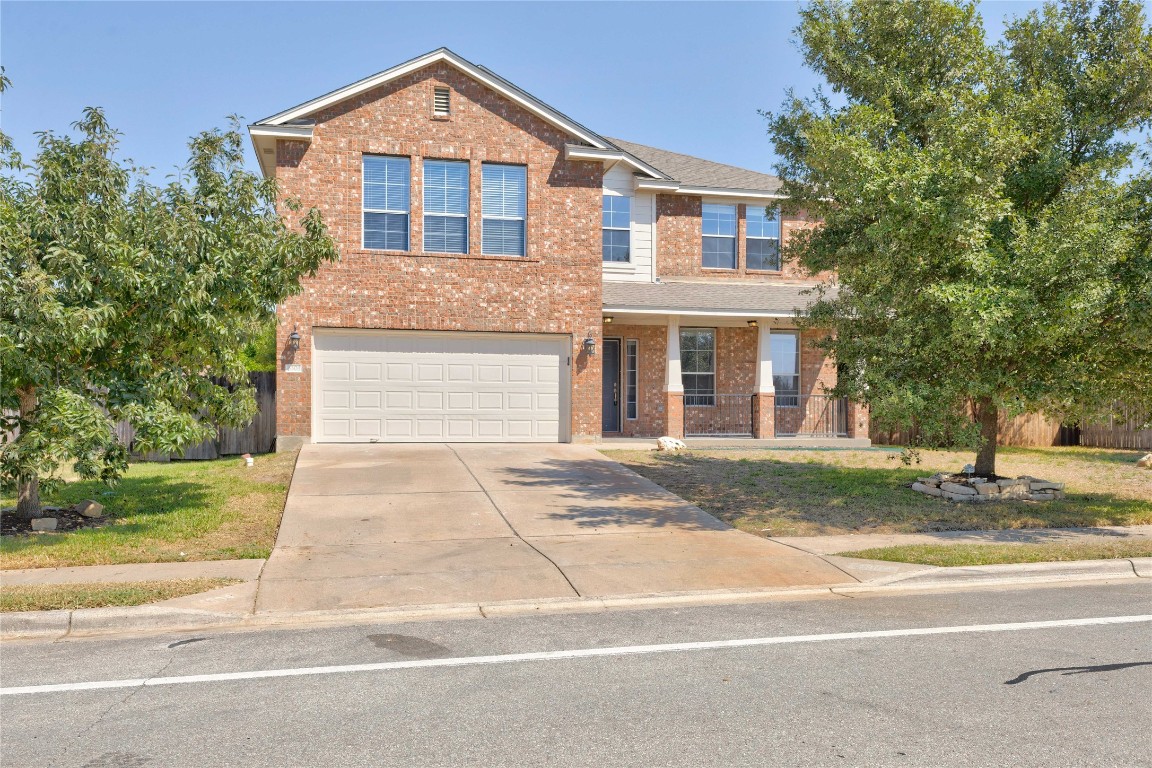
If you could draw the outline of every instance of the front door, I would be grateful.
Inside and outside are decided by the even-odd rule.
[[[602,431],[606,433],[615,433],[621,431],[621,339],[607,338],[603,340],[603,388]]]

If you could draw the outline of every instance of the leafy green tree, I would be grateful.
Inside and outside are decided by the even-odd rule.
[[[19,436],[4,443],[0,452],[0,480],[18,486],[18,515],[38,515],[40,486],[58,483],[60,470],[70,462],[80,477],[115,481],[127,468],[126,448],[115,437],[113,424],[124,419],[133,424],[138,449],[174,453],[211,435],[214,424],[241,426],[255,414],[255,399],[247,381],[243,350],[253,331],[268,321],[276,304],[299,290],[299,280],[338,254],[317,211],[310,210],[292,227],[277,213],[277,185],[243,169],[242,138],[235,120],[229,130],[203,132],[190,141],[190,159],[179,175],[159,187],[116,157],[118,138],[99,109],[89,109],[75,127],[79,138],[41,133],[38,153],[31,168],[23,168],[7,143],[6,162],[14,171],[0,176],[0,403],[4,410],[3,431]],[[300,207],[289,200],[285,209],[297,213]],[[230,393],[225,381],[243,383]]]
[[[965,444],[977,450],[976,473],[994,474],[998,417],[1038,409],[1073,421],[1105,415],[1119,400],[1152,413],[1152,251],[1149,238],[1152,203],[1148,156],[1123,137],[1152,124],[1152,36],[1139,3],[1131,0],[1070,0],[1010,21],[1002,41],[989,44],[974,3],[933,0],[910,2],[816,0],[803,10],[797,37],[806,62],[831,86],[806,99],[790,94],[782,108],[768,117],[790,203],[823,219],[823,226],[795,238],[788,254],[812,271],[835,270],[835,290],[822,291],[807,323],[835,331],[827,345],[845,370],[837,391],[865,400],[881,426],[917,426],[926,445]]]

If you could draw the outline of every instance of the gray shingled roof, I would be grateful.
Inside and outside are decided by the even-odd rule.
[[[743,311],[766,314],[789,314],[798,310],[802,311],[817,298],[814,292],[805,296],[804,292],[813,288],[812,284],[774,284],[719,282],[679,282],[647,283],[606,281],[603,285],[603,306],[620,311],[631,309],[665,309],[704,313],[718,311]]]
[[[613,144],[685,185],[770,192],[778,192],[783,182],[776,176],[719,163],[688,155],[668,151],[609,137]]]

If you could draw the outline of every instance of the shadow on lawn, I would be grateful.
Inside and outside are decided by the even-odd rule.
[[[546,512],[547,518],[569,522],[580,528],[646,527],[655,529],[666,528],[687,531],[726,530],[729,526],[677,499],[670,498],[650,481],[602,461],[553,459],[535,467],[507,466],[502,471],[504,483],[526,489],[547,489],[558,499],[570,499],[572,503],[558,505]],[[569,490],[558,491],[561,486]]]
[[[99,538],[114,540],[124,538],[148,538],[150,533],[158,534],[175,523],[181,514],[204,507],[209,501],[208,485],[183,479],[147,476],[143,477],[126,477],[112,488],[97,481],[80,481],[68,484],[43,501],[44,506],[66,507],[85,499],[94,499],[105,505],[106,525],[48,534],[24,534],[4,536],[0,545],[6,554],[14,554],[30,550],[49,550],[76,539]]]
[[[621,463],[726,522],[744,530],[769,535],[805,535],[853,532],[899,532],[1033,528],[1087,527],[1152,522],[1152,502],[1101,493],[1071,493],[1065,499],[1042,503],[1008,501],[985,505],[957,504],[915,493],[905,486],[929,471],[915,467],[848,467],[819,461],[799,462],[772,458],[734,458],[688,453],[671,455],[655,454],[636,460],[620,457]]]

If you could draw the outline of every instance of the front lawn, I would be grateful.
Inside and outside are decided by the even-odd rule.
[[[905,467],[894,450],[701,450],[672,454],[653,451],[603,451],[612,458],[741,530],[764,536],[797,536],[854,533],[905,533],[925,531],[1152,524],[1152,472],[1134,466],[1142,452],[1083,448],[1002,448],[998,455],[997,473],[1008,476],[1027,474],[1066,484],[1067,498],[1048,502],[1009,501],[990,504],[957,504],[917,493],[904,486],[938,471],[956,471],[974,459],[971,453],[952,451],[923,451],[921,464]]]
[[[1152,540],[1115,542],[990,544],[943,544],[899,546],[840,553],[838,556],[923,564],[946,567],[1085,560],[1152,557]]]
[[[121,583],[63,584],[5,586],[0,591],[0,612],[67,610],[88,608],[136,606],[199,593],[239,583],[240,579],[201,578],[192,579]]]
[[[246,468],[240,456],[208,461],[133,464],[121,482],[112,489],[98,482],[73,482],[43,501],[45,505],[66,506],[84,499],[95,499],[104,505],[107,525],[62,532],[0,536],[0,569],[256,558],[267,557],[274,543],[296,457],[295,453],[257,455],[253,468]],[[0,502],[8,507],[16,503],[9,492]]]

